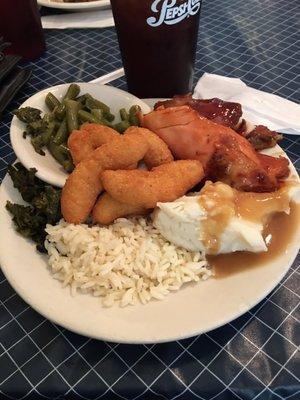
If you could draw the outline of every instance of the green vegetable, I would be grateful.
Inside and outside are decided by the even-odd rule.
[[[54,109],[53,112],[54,115],[57,120],[62,121],[64,119],[66,112],[66,107],[64,103],[62,103]]]
[[[125,108],[123,108],[119,110],[120,116],[122,121],[128,121],[129,119],[129,115]]]
[[[95,123],[100,123],[100,122],[95,116],[88,112],[83,110],[79,110],[78,115],[79,118],[82,123],[86,122]]]
[[[63,146],[62,144],[58,145],[53,142],[49,142],[48,148],[53,157],[60,163],[67,172],[72,172],[74,168],[74,166],[72,162],[70,153],[67,147]]]
[[[74,99],[79,95],[80,91],[80,87],[76,84],[70,84],[65,95],[63,99],[63,101],[69,100],[73,100]]]
[[[19,120],[25,123],[31,123],[41,119],[41,110],[36,109],[36,108],[29,107],[26,107],[14,110],[13,109],[13,114],[16,115]]]
[[[141,108],[137,105],[135,105],[131,107],[129,111],[129,120],[130,124],[136,126],[140,126],[139,117],[138,119],[137,113],[141,111]]]
[[[114,125],[114,129],[118,131],[120,133],[124,133],[126,130],[127,129],[131,126],[128,120],[124,121],[126,120],[122,121]]]
[[[76,84],[71,84],[68,88],[66,93],[61,103],[55,107],[54,111],[53,111],[55,116],[59,121],[63,120],[66,114],[66,104],[65,104],[67,100],[73,100],[79,95],[80,91],[80,87]]]
[[[46,95],[45,102],[48,108],[51,112],[57,107],[61,104],[59,100],[50,92]]]
[[[25,170],[27,169],[20,163],[16,163],[16,164],[8,168],[8,172],[13,182],[14,187],[19,191],[23,200],[30,203],[34,198],[40,195],[44,188],[45,183],[38,179],[35,175],[37,171],[34,167],[29,170]]]
[[[26,206],[7,202],[6,207],[8,211],[12,214],[12,218],[18,232],[24,236],[33,240],[36,242],[38,251],[45,252],[44,242],[46,235],[45,228],[47,224],[55,224],[61,219],[60,204],[61,190],[53,187],[43,182],[34,176],[38,172],[34,169],[26,170],[21,163],[18,163],[8,168],[8,172],[13,182],[15,188],[18,189],[23,199],[30,204]]]
[[[65,118],[61,123],[59,128],[57,131],[53,140],[54,143],[58,145],[64,143],[66,143],[69,135],[67,127],[67,122]]]
[[[93,98],[90,94],[85,94],[86,98],[85,107],[89,109],[90,111],[93,109],[100,109],[103,111],[103,115],[105,119],[109,122],[112,122],[115,118],[113,114],[111,112],[109,107],[104,103],[98,100]]]
[[[81,107],[80,103],[75,101],[76,100],[67,100],[65,101],[66,109],[66,113],[67,127],[70,134],[73,130],[77,130],[79,125],[78,122],[78,111],[79,111]]]
[[[42,149],[43,147],[48,145],[54,133],[55,128],[56,126],[54,122],[55,121],[50,121],[47,125],[47,127],[42,131],[40,135],[32,138],[31,142],[37,152],[42,155],[46,155]]]
[[[103,115],[103,111],[100,109],[93,109],[92,108],[91,113],[96,119],[100,121],[104,118]]]

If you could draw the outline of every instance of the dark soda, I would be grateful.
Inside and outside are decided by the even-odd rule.
[[[129,91],[139,97],[145,98],[154,97],[170,97],[176,94],[186,94],[192,90],[195,58],[201,5],[201,0],[111,0],[112,8]]]
[[[11,46],[4,52],[8,53],[21,55],[24,59],[31,60],[40,56],[45,50],[45,42],[40,17],[36,0],[0,0],[0,37],[3,36],[6,41],[11,42]]]

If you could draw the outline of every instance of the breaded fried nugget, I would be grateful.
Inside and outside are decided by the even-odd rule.
[[[79,164],[70,175],[65,184],[62,190],[61,201],[61,211],[65,220],[70,223],[81,223],[85,221],[89,215],[99,194],[102,190],[102,186],[100,177],[102,170],[97,161],[93,160],[85,160]]]
[[[125,136],[137,133],[141,134],[147,142],[149,146],[147,153],[145,154],[144,161],[148,168],[151,169],[160,165],[173,161],[173,156],[166,143],[157,135],[148,129],[144,128],[136,127],[129,127],[125,132]]]
[[[140,134],[126,136],[120,136],[109,143],[105,144],[94,151],[89,158],[84,160],[76,166],[74,170],[69,176],[62,190],[61,203],[62,214],[66,221],[70,223],[80,223],[84,222],[90,213],[95,203],[98,196],[102,190],[102,186],[100,176],[102,171],[106,169],[126,169],[128,166],[138,162],[143,158],[148,149],[148,145]]]
[[[116,170],[117,169],[123,169],[127,167],[144,158],[145,155],[149,148],[148,143],[144,139],[142,135],[138,133],[133,133],[130,135],[121,135],[112,141],[103,145],[92,152],[88,159],[92,159],[99,162],[103,170],[110,169]]]
[[[99,198],[92,211],[93,222],[102,224],[107,225],[113,222],[115,219],[128,216],[137,215],[146,215],[149,211],[141,207],[122,203],[112,198],[108,193],[103,193]]]
[[[106,143],[108,143],[120,135],[118,132],[111,128],[103,125],[92,123],[84,124],[80,130],[76,130],[71,133],[68,139],[68,145],[74,164],[76,165],[83,160],[89,157],[92,152],[97,148],[101,146]]]
[[[147,209],[154,208],[158,202],[166,202],[173,201],[182,196],[199,182],[201,181],[204,175],[202,164],[198,161],[194,160],[178,160],[157,167],[150,171],[137,170],[127,171],[122,170],[114,171],[107,170],[103,172],[101,176],[103,186],[108,193],[116,200],[120,202]]]

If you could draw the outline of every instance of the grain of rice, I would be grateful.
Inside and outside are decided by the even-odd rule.
[[[208,279],[212,274],[204,255],[199,252],[191,252],[170,243],[162,237],[150,220],[142,218],[119,219],[107,227],[69,224],[62,220],[55,226],[47,225],[46,231],[48,233],[45,244],[49,257],[49,265],[54,278],[62,282],[63,286],[70,286],[71,294],[74,295],[79,291],[101,297],[104,307],[110,307],[116,305],[123,307],[140,303],[145,304],[152,299],[163,300],[169,293],[180,289],[183,284]]]

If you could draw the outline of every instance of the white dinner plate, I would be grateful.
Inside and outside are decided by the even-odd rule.
[[[60,2],[56,2],[52,0],[37,0],[38,5],[53,8],[62,9],[68,11],[89,11],[102,9],[110,7],[110,0],[99,0],[88,2],[68,3]]]
[[[126,343],[153,343],[171,341],[196,335],[215,329],[233,320],[250,309],[264,298],[281,280],[287,272],[298,252],[300,240],[300,226],[290,242],[285,253],[272,261],[252,269],[247,269],[222,279],[211,279],[194,284],[188,284],[177,292],[172,293],[163,301],[151,301],[145,305],[139,305],[122,308],[117,307],[109,308],[102,307],[100,298],[85,294],[78,294],[72,298],[69,288],[63,288],[60,282],[53,279],[47,265],[47,257],[37,253],[34,244],[20,236],[15,230],[9,214],[5,208],[6,201],[20,202],[20,196],[13,187],[10,178],[6,176],[0,188],[0,262],[4,274],[17,293],[32,307],[38,312],[55,323],[80,334],[103,340]],[[282,152],[278,146],[271,153],[278,155]],[[293,174],[297,176],[293,167]]]
[[[18,158],[27,169],[34,167],[38,170],[37,175],[39,178],[55,186],[62,187],[66,180],[68,175],[60,165],[46,149],[45,151],[46,155],[42,156],[36,152],[30,142],[30,137],[24,139],[22,135],[26,125],[20,121],[14,115],[10,129],[10,138],[12,146]],[[124,108],[128,109],[135,104],[139,105],[144,113],[149,112],[151,109],[146,103],[134,96],[122,90],[110,86],[93,83],[78,83],[81,89],[81,94],[89,93],[97,99],[105,103],[111,107],[111,111],[116,117],[115,122],[120,122],[119,112],[120,108]],[[24,107],[29,106],[40,109],[45,113],[47,109],[45,103],[45,98],[48,92],[52,92],[58,99],[62,98],[70,84],[69,83],[51,87],[37,93],[25,101],[20,107]]]

